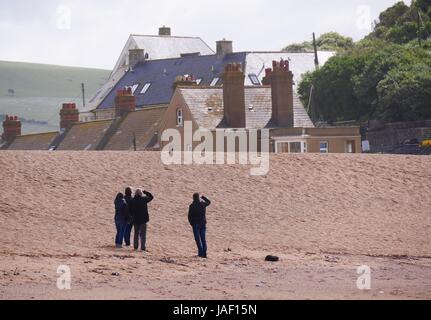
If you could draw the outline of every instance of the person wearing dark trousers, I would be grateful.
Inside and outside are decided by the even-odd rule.
[[[125,245],[129,247],[131,244],[131,233],[133,226],[133,219],[129,219],[131,220],[127,223],[125,231],[124,238]],[[132,205],[133,196],[132,193],[132,189],[131,187],[127,187],[125,190],[125,197],[124,197],[129,208],[130,209]]]
[[[207,258],[206,228],[207,221],[206,220],[206,208],[212,203],[209,199],[204,196],[200,197],[198,193],[193,194],[193,203],[189,207],[188,220],[193,229],[194,236],[198,249],[198,256],[202,258]]]
[[[149,221],[148,205],[154,198],[152,194],[146,191],[142,191],[140,188],[135,191],[135,196],[132,202],[132,216],[134,227],[134,249],[138,251],[139,245],[139,239],[140,241],[142,251],[146,251],[146,242],[147,224]]]
[[[115,240],[116,248],[122,248],[123,239],[130,216],[128,206],[125,199],[123,194],[119,193],[116,197],[114,202],[115,208],[115,215],[114,219],[117,230]]]

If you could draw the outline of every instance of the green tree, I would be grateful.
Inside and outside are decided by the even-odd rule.
[[[351,49],[354,45],[353,39],[349,37],[345,37],[335,32],[329,32],[323,34],[316,39],[316,45],[319,50],[328,51],[335,51],[340,52],[349,49]],[[314,47],[312,42],[305,41],[301,43],[294,43],[287,46],[282,51],[291,52],[314,52]]]

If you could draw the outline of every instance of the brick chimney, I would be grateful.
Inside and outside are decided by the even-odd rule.
[[[159,36],[171,36],[171,28],[169,27],[164,26],[159,28]]]
[[[216,42],[216,52],[218,56],[223,56],[227,54],[233,53],[233,42],[225,39],[221,40]]]
[[[62,108],[60,112],[60,129],[62,130],[67,129],[71,127],[73,123],[79,122],[79,111],[76,107],[76,103],[66,103],[62,105]]]
[[[225,118],[229,127],[234,128],[246,128],[245,97],[245,91],[244,84],[245,76],[241,64],[232,63],[225,66],[225,70],[223,74],[223,91],[224,113]]]
[[[21,135],[21,123],[19,120],[17,116],[6,116],[6,117],[3,123],[3,133],[2,137],[4,141],[10,142],[11,141],[16,137]]]
[[[175,91],[178,86],[184,86],[182,87],[193,86],[197,86],[197,83],[193,76],[177,76],[173,85],[173,90]]]
[[[144,49],[129,49],[129,68],[132,70],[138,63],[146,61],[145,60]]]
[[[294,127],[293,97],[293,74],[289,68],[289,61],[285,60],[279,61],[281,62],[273,61],[273,68],[272,73],[270,69],[266,70],[266,75],[263,82],[266,84],[270,83],[272,90],[272,119],[278,126],[290,128]]]
[[[129,87],[117,91],[117,94],[115,100],[115,113],[116,117],[120,117],[129,112],[134,111],[135,111],[136,107],[136,98],[133,94],[132,91],[133,90]]]
[[[272,70],[271,68],[267,68],[266,70],[265,68],[265,76],[262,80],[262,85],[267,86],[271,85],[271,80]]]

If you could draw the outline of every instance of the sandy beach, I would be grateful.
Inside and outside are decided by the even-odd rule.
[[[431,157],[422,156],[282,154],[271,155],[269,175],[260,177],[251,177],[249,167],[237,165],[209,166],[163,166],[158,152],[17,152],[1,151],[0,156],[0,299],[431,299]],[[129,185],[151,191],[156,198],[149,206],[151,220],[148,229],[148,253],[136,252],[128,248],[117,250],[114,245],[113,202],[115,195]],[[197,191],[208,196],[213,202],[207,213],[208,228],[209,260],[197,259],[192,232],[187,220],[187,211],[192,194]],[[56,289],[58,265],[68,265],[72,273],[72,289],[63,291]],[[371,290],[358,290],[357,285],[357,266],[368,265],[372,272]],[[280,261],[276,263],[265,262],[265,255],[279,255]]]

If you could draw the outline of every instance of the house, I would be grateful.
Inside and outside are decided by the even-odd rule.
[[[226,66],[222,75],[223,81],[223,87],[199,86],[191,80],[186,86],[178,86],[162,121],[160,132],[170,129],[176,129],[181,133],[182,141],[181,150],[190,151],[196,147],[201,142],[194,142],[190,145],[185,145],[184,138],[184,124],[187,120],[192,123],[192,132],[203,129],[213,132],[220,129],[268,129],[270,133],[270,152],[313,153],[356,153],[361,152],[361,137],[359,127],[343,127],[315,128],[297,95],[293,83],[293,73],[290,69],[289,61],[282,60],[278,62],[273,62],[273,69],[266,68],[262,85],[247,86],[243,84],[246,75],[240,64],[233,63]],[[170,142],[159,139],[160,148],[169,147]]]
[[[272,60],[289,60],[294,76],[294,83],[295,91],[305,72],[306,73],[315,69],[315,53],[262,52],[233,52],[233,42],[224,39],[216,42],[217,49],[216,53],[205,54],[199,53],[182,54],[176,57],[170,58],[148,60],[146,51],[142,49],[129,49],[127,69],[122,74],[121,79],[117,79],[114,84],[105,90],[105,94],[98,100],[97,107],[91,111],[93,115],[92,119],[107,119],[113,117],[116,92],[126,87],[130,87],[137,98],[137,108],[164,106],[169,104],[173,94],[172,86],[177,76],[193,75],[199,85],[215,86],[223,84],[222,74],[225,66],[230,63],[239,63],[243,65],[247,76],[244,80],[245,85],[260,86],[266,67],[271,66]],[[331,52],[318,51],[319,61],[323,64],[335,54]],[[122,61],[126,61],[125,56]]]
[[[90,100],[82,115],[83,119],[94,119],[94,115],[90,112],[97,108],[100,103],[113,88],[117,86],[118,81],[122,78],[130,68],[136,62],[134,53],[139,53],[143,52],[142,59],[147,61],[174,58],[178,58],[184,55],[190,54],[203,55],[210,55],[215,53],[200,37],[194,37],[172,36],[170,28],[164,26],[159,29],[159,35],[140,35],[134,34],[130,35],[107,81],[96,93]]]

